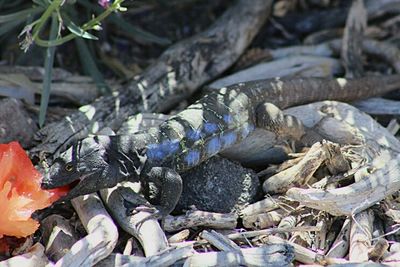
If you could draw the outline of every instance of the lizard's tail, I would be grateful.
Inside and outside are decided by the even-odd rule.
[[[384,94],[395,89],[400,89],[400,74],[393,74],[395,75],[372,76],[355,79],[336,78],[338,79],[299,78],[288,80],[284,80],[281,86],[281,90],[272,90],[272,94],[268,95],[273,99],[277,99],[277,103],[279,107],[284,108],[296,105],[325,100],[350,101],[361,99]],[[276,87],[276,85],[272,85],[272,88]]]

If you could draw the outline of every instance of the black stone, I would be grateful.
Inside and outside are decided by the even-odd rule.
[[[237,211],[246,204],[251,203],[257,200],[261,193],[260,188],[260,181],[256,174],[253,170],[244,168],[239,164],[218,156],[215,156],[202,164],[182,174],[183,181],[183,190],[182,195],[177,205],[176,210],[188,209],[194,205],[198,210],[226,213]]]

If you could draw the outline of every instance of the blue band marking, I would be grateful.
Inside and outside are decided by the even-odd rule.
[[[209,134],[215,133],[218,129],[218,128],[217,124],[213,123],[205,123],[204,126],[204,131]]]
[[[146,154],[149,159],[154,160],[160,160],[164,158],[164,154],[162,150],[160,148],[159,144],[148,144]]]
[[[227,114],[223,115],[223,117],[224,122],[228,123],[226,124],[231,124],[233,122],[233,118],[232,115],[228,114]]]
[[[174,139],[176,140],[166,140],[164,141],[160,144],[154,143],[156,144],[149,144],[147,147],[147,151],[146,153],[149,159],[156,160],[161,160],[165,157],[178,151],[179,147],[179,139]]]
[[[228,147],[235,143],[237,139],[237,137],[236,133],[232,132],[228,132],[230,133],[227,133],[221,136],[222,143],[224,148]]]
[[[214,137],[208,142],[207,147],[207,154],[209,155],[213,155],[220,151],[221,149],[221,142],[219,138],[220,137]]]
[[[191,150],[193,151],[189,151],[187,155],[185,156],[185,160],[188,166],[195,166],[200,160],[200,153],[199,151]]]
[[[186,136],[189,140],[193,141],[197,141],[201,139],[202,137],[202,135],[201,131],[196,129],[196,130],[191,129],[187,132]]]

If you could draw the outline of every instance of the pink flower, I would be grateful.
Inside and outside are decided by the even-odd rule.
[[[102,6],[104,8],[108,8],[110,4],[112,1],[110,0],[98,0],[98,4]]]

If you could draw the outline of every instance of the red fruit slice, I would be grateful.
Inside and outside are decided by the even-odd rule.
[[[12,142],[8,144],[0,144],[0,234],[0,238],[4,235],[20,237],[25,237],[33,233],[37,230],[39,223],[31,218],[31,214],[36,210],[45,208],[62,196],[67,193],[66,188],[51,190],[42,190],[40,186],[42,178],[42,176],[34,167],[28,156],[18,142]]]

